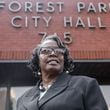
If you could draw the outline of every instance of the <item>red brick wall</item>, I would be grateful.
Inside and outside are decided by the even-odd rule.
[[[82,13],[78,13],[77,8],[77,2],[79,2],[79,0],[68,0],[70,1],[64,0],[60,0],[60,1],[60,2],[64,2],[64,5],[62,9],[62,13],[58,13],[58,7],[56,4],[59,0],[52,0],[54,1],[44,0],[36,0],[36,2],[40,2],[44,3],[43,9],[45,12],[41,14],[35,12],[35,1],[31,0],[29,1],[33,3],[33,10],[31,14],[30,12],[26,13],[24,11],[24,6],[25,0],[18,0],[19,4],[20,2],[22,6],[22,8],[19,12],[13,13],[9,11],[8,6],[10,4],[10,0],[4,0],[5,4],[3,8],[0,8],[0,59],[2,60],[7,59],[11,60],[16,59],[28,59],[33,48],[35,48],[37,44],[38,44],[42,37],[39,34],[39,32],[47,32],[48,34],[52,34],[56,32],[57,34],[61,36],[62,40],[64,40],[64,32],[70,32],[72,37],[73,41],[69,46],[71,53],[72,57],[75,59],[110,59],[110,8],[108,0],[82,0],[80,1],[85,3],[85,8],[80,12]],[[31,19],[32,16],[48,17],[50,16],[52,17],[52,21],[50,22],[49,27],[45,27],[44,20],[43,22],[40,18],[39,23],[37,28],[34,27],[33,22]],[[22,16],[23,20],[22,21],[18,21],[19,24],[20,22],[23,26],[22,28],[16,28],[12,26],[11,21],[12,17],[17,16],[17,15]],[[64,16],[68,17],[72,17],[73,26],[71,27],[64,27],[63,22],[63,20]],[[46,10],[48,1],[49,2],[53,2],[55,7],[56,7],[55,12],[49,14]],[[102,2],[107,5],[106,8],[107,12],[105,14],[104,12],[100,13],[99,12],[97,3]],[[84,22],[86,27],[84,28],[81,27],[75,28],[77,17],[81,17]],[[92,2],[93,3],[95,7],[97,12],[96,13],[92,12],[87,13],[87,12],[90,2]],[[87,25],[87,17],[91,17],[91,23],[97,26],[95,29],[89,29]],[[97,17],[100,17],[103,23],[107,27],[104,29],[99,29],[97,21]],[[27,16],[30,21],[28,28],[23,27],[25,26],[23,21],[25,16]]]

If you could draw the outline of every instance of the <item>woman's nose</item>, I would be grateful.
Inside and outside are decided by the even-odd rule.
[[[55,51],[53,51],[49,54],[51,55],[55,55],[56,57],[56,55]]]
[[[56,54],[55,51],[52,51],[51,54]]]

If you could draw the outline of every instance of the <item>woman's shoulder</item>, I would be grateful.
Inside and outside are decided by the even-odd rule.
[[[77,87],[82,87],[80,86],[85,87],[86,87],[91,84],[97,84],[97,80],[94,78],[86,76],[76,75],[72,75],[71,77],[70,84]]]
[[[73,80],[84,81],[88,82],[93,80],[97,80],[95,78],[87,76],[79,75],[71,75],[72,79]]]
[[[26,97],[30,97],[35,93],[36,89],[36,86],[33,87],[27,90],[18,98],[17,102],[22,102],[22,99],[23,101]]]

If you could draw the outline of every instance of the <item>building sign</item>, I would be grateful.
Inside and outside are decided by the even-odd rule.
[[[24,4],[22,4],[18,1],[10,1],[7,5],[4,1],[0,1],[0,6],[1,10],[5,8],[8,8],[9,13],[13,13],[15,16],[12,17],[10,23],[11,21],[11,25],[16,28],[20,28],[24,27],[26,28],[30,26],[28,25],[32,25],[36,28],[37,28],[42,25],[40,25],[40,22],[42,22],[46,29],[47,28],[54,23],[52,23],[54,18],[54,17],[50,16],[57,13],[59,17],[63,12],[63,15],[66,11],[66,2],[52,2],[52,1],[45,3],[43,1],[39,2],[35,2],[35,5],[33,2],[25,1]],[[99,2],[96,4],[95,4],[92,2],[91,2],[88,4],[87,4],[84,2],[77,2],[76,4],[72,4],[71,7],[69,7],[73,12],[76,11],[79,15],[74,18],[72,15],[67,16],[63,16],[62,19],[62,26],[66,28],[67,27],[76,28],[80,27],[84,28],[88,27],[89,28],[95,28],[97,27],[101,29],[105,29],[107,26],[107,24],[104,24],[104,20],[99,16],[96,16],[97,13],[103,14],[108,13],[109,15],[110,7],[110,3],[107,4],[103,2]],[[87,16],[84,18],[80,17],[80,16],[82,12],[86,12],[88,16]],[[96,24],[93,23],[93,19],[90,17],[91,13],[92,13],[96,21]],[[19,14],[21,10],[26,14],[24,16],[20,16]],[[36,15],[32,15],[29,19],[27,15],[30,14],[34,13],[35,11]],[[48,13],[48,16],[45,15],[45,13]],[[22,25],[21,21],[25,22]],[[74,10],[75,6],[77,8]],[[85,19],[86,19],[86,21],[82,20]],[[28,23],[31,22],[30,24]],[[16,16],[15,14],[16,12]]]
[[[90,51],[96,49],[94,48],[95,46],[93,45],[97,45],[98,41],[103,40],[102,36],[102,32],[103,33],[107,35],[103,35],[108,37],[110,33],[109,29],[110,25],[109,19],[110,17],[110,2],[107,0],[78,0],[68,0],[70,1],[62,0],[52,0],[54,1],[46,0],[10,0],[1,0],[0,3],[0,12],[1,16],[0,21],[1,25],[0,30],[2,30],[0,34],[1,34],[2,38],[4,36],[10,37],[5,34],[8,33],[11,37],[12,39],[16,37],[12,37],[15,36],[19,35],[19,39],[22,39],[21,43],[26,41],[24,40],[31,39],[31,44],[27,42],[26,46],[28,44],[32,46],[31,49],[36,46],[36,42],[32,41],[32,37],[34,40],[36,35],[38,40],[38,41],[41,40],[41,36],[45,38],[48,34],[52,34],[55,33],[61,36],[65,43],[68,44],[72,44],[71,49],[73,46],[73,42],[74,44],[74,48],[80,50],[82,50],[82,46],[84,50],[89,50],[89,48],[90,48]],[[102,50],[107,47],[103,46],[101,49],[99,45],[96,50]],[[92,47],[90,47],[86,46],[89,45],[90,43]],[[110,41],[106,41],[107,45]],[[95,39],[92,39],[94,35]],[[17,32],[19,34],[14,34]],[[26,49],[25,45],[23,47]],[[40,38],[38,38],[39,35]]]

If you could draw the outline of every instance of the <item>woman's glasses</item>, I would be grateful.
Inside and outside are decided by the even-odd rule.
[[[65,53],[65,49],[61,48],[57,48],[45,47],[41,47],[40,52],[40,54],[48,55],[52,54],[53,51],[56,55],[63,55]]]

